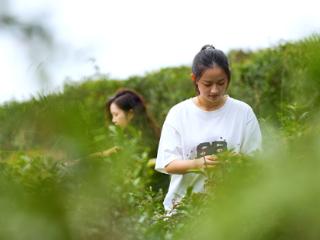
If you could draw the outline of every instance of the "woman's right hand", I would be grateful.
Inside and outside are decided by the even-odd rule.
[[[213,168],[220,163],[216,155],[209,155],[196,159],[195,160],[198,168],[202,169],[209,168]]]
[[[210,168],[214,168],[217,164],[218,166],[219,162],[216,155],[208,155],[203,157],[191,160],[175,160],[171,161],[168,165],[165,166],[165,171],[170,174],[183,174],[193,172],[198,172],[204,170],[202,169]]]

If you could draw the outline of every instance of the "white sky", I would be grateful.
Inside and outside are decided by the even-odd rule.
[[[19,100],[27,99],[32,95],[37,95],[38,91],[47,92],[61,86],[66,77],[80,81],[83,77],[91,75],[95,72],[92,60],[100,67],[100,72],[114,78],[124,79],[133,75],[141,75],[154,70],[158,70],[163,67],[190,64],[194,56],[204,44],[210,43],[226,52],[232,49],[254,49],[274,46],[283,41],[300,39],[314,32],[320,32],[320,20],[319,7],[316,0],[262,0],[196,0],[192,1],[184,0],[73,0],[10,0],[12,12],[26,20],[35,19],[47,25],[52,32],[58,44],[55,56],[44,53],[39,59],[31,61],[27,57],[27,50],[24,43],[14,38],[8,33],[0,33],[0,64],[1,74],[0,103],[14,98]],[[50,68],[51,84],[41,84],[35,80],[40,62],[44,64]]]

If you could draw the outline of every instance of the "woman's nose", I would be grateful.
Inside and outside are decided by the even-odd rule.
[[[212,93],[218,93],[218,91],[219,93],[218,88],[216,84],[213,84],[210,91]]]

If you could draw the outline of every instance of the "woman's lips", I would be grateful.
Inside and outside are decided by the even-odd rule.
[[[211,95],[213,96],[209,96],[209,98],[215,100],[219,98],[221,96],[219,95]]]

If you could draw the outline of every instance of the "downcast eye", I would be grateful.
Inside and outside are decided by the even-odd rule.
[[[212,85],[211,83],[206,82],[202,84],[205,86],[208,87]]]

